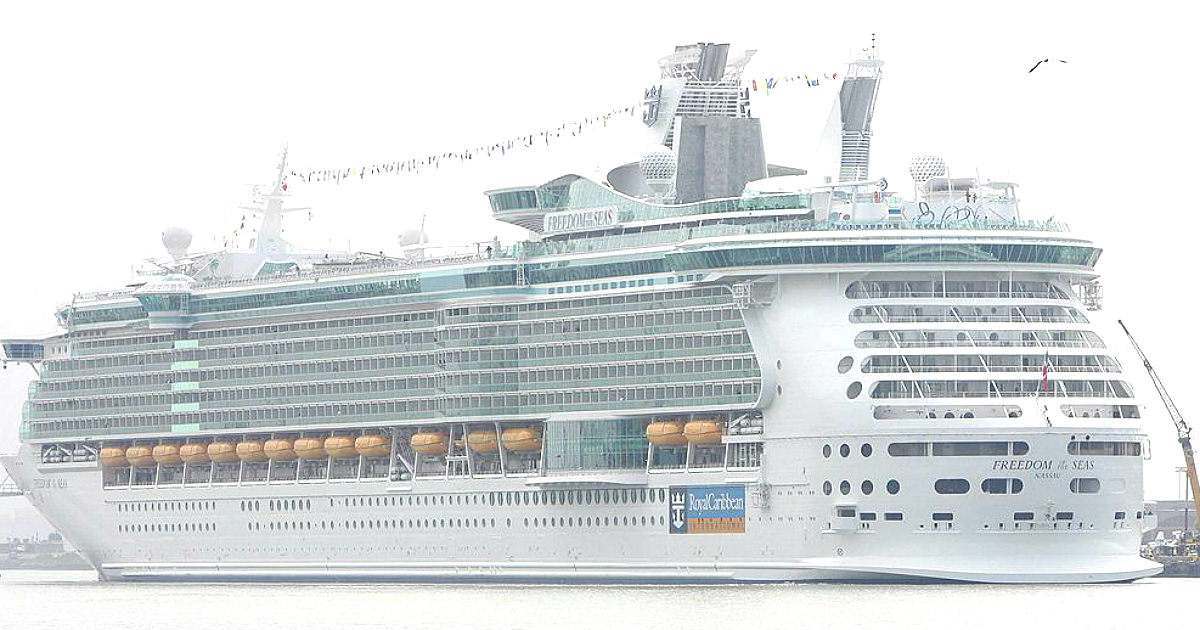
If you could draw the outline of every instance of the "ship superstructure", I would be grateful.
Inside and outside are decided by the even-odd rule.
[[[1159,567],[1139,558],[1143,439],[1139,405],[1078,287],[1094,285],[1100,248],[1058,223],[1024,220],[1018,215],[1015,184],[946,178],[938,159],[914,160],[915,197],[900,198],[881,179],[795,185],[797,170],[745,179],[743,194],[684,201],[669,194],[676,174],[656,156],[601,183],[576,175],[488,192],[493,217],[534,231],[530,241],[448,256],[370,256],[298,251],[282,242],[243,253],[188,254],[178,232],[165,237],[176,262],[120,291],[77,296],[57,313],[65,332],[52,338],[4,341],[5,358],[39,368],[21,421],[22,452],[2,461],[32,501],[106,579],[307,579],[684,582],[921,579],[1009,582],[1118,581],[1152,575]],[[679,49],[666,70],[724,78],[727,50]],[[263,222],[282,206],[282,165]],[[754,131],[707,120],[713,133]],[[753,121],[741,108],[714,117]]]

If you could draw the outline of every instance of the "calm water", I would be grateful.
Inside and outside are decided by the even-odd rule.
[[[4,571],[0,579],[0,628],[41,629],[129,627],[180,630],[252,627],[327,630],[331,628],[527,629],[646,628],[820,628],[824,630],[895,627],[931,629],[988,628],[1019,630],[1039,628],[1104,629],[1197,629],[1196,599],[1200,594],[1200,580],[1154,579],[1120,585],[1042,586],[922,585],[902,586],[822,584],[708,587],[592,587],[396,585],[324,585],[130,584],[98,583],[91,572]]]

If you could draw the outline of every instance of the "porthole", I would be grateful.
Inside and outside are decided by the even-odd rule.
[[[860,448],[860,452],[863,457],[870,457],[873,452],[873,447],[868,443],[863,443]]]
[[[844,458],[849,457],[851,450],[850,446],[844,442],[839,448],[840,455]]]
[[[864,480],[861,485],[861,490],[863,495],[869,495],[873,493],[873,483],[869,480]]]
[[[888,493],[893,495],[897,494],[900,490],[900,484],[897,480],[893,479],[888,481],[886,485],[886,489]]]
[[[854,361],[851,356],[845,356],[838,362],[837,369],[840,374],[844,374],[848,372],[853,365]]]
[[[822,452],[824,457],[827,458],[831,457],[832,451],[831,445],[827,444],[823,446]]]
[[[777,360],[777,365],[776,363],[777,370],[782,370],[782,362],[781,360]]]
[[[862,390],[862,382],[856,381],[850,384],[847,389],[847,397],[850,399],[855,399],[861,394]]]
[[[824,481],[822,489],[823,489],[823,493],[827,496],[831,495],[833,490],[832,483],[829,481]]]
[[[781,385],[777,385],[777,394],[780,395],[782,394],[782,387]]]
[[[851,490],[851,485],[849,481],[843,480],[840,485],[840,491],[842,495],[848,495]]]
[[[935,481],[934,488],[938,494],[966,494],[970,489],[970,483],[966,479],[956,478],[951,478],[947,479],[939,479]]]

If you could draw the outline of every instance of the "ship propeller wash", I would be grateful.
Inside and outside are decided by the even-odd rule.
[[[884,66],[874,54],[853,63],[833,106],[824,161],[801,168],[770,164],[740,74],[752,56],[719,43],[681,46],[660,61],[661,79],[645,91],[646,152],[598,181],[575,175],[487,192],[493,218],[529,229],[528,241],[436,256],[423,231],[401,237],[406,253],[396,257],[301,250],[283,240],[286,154],[273,185],[257,192],[258,240],[248,251],[189,253],[190,234],[179,228],[163,234],[171,257],[120,290],[77,295],[56,313],[62,332],[49,338],[4,340],[4,360],[38,369],[20,423],[21,450],[2,462],[27,497],[107,580],[392,580],[586,582],[699,582],[934,579],[985,582],[1112,582],[1154,575],[1160,566],[1140,558],[1144,430],[1115,340],[1103,338],[1092,318],[1100,247],[1059,223],[1021,218],[1014,183],[948,177],[944,159],[927,155],[913,160],[914,196],[904,197],[870,173],[871,124]]]

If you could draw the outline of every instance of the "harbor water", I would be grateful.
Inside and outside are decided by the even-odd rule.
[[[379,584],[141,584],[97,582],[92,572],[13,570],[0,574],[0,627],[27,630],[74,628],[155,627],[172,630],[210,630],[214,628],[288,628],[294,630],[341,628],[491,629],[738,628],[819,628],[823,629],[896,628],[991,628],[1007,630],[1052,627],[1096,630],[1147,627],[1157,630],[1196,628],[1195,599],[1200,593],[1200,580],[1153,578],[1128,584],[1039,586],[935,584],[917,585],[787,584],[775,585],[635,587],[617,586],[482,586]]]

